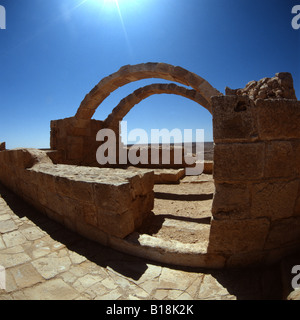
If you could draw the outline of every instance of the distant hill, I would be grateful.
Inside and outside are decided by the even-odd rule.
[[[204,159],[208,161],[212,161],[213,159],[213,142],[204,142]],[[196,142],[193,142],[192,145],[192,152],[195,153],[196,153]],[[180,146],[183,144],[177,143],[173,144],[169,144],[172,146],[170,147],[175,147]],[[132,144],[128,144],[128,147],[134,146]],[[163,148],[164,146],[163,144],[159,144],[161,145],[159,146]],[[167,144],[166,146],[168,146]],[[146,144],[145,145],[146,147]]]

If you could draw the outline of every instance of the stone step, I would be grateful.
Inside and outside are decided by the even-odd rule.
[[[208,244],[210,229],[210,222],[211,218],[208,214],[204,217],[197,219],[180,216],[164,215],[151,215],[143,224],[141,228],[137,231],[141,234],[147,234],[159,239],[166,240],[174,240],[186,244],[190,243],[191,244],[197,243]]]
[[[148,168],[143,170],[154,171],[154,180],[155,184],[177,184],[181,182],[188,183],[194,183],[213,182],[212,172],[213,172],[213,161],[205,161],[204,166],[204,170],[202,174],[197,176],[186,176],[185,168],[170,169],[172,168]],[[127,170],[138,172],[142,168],[130,166]]]

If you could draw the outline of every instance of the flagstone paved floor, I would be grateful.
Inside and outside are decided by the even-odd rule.
[[[173,300],[266,299],[280,298],[280,285],[278,285],[279,276],[277,268],[271,268],[264,270],[251,269],[233,270],[206,270],[187,268],[180,268],[168,265],[162,265],[115,251],[83,238],[44,216],[0,185],[0,263],[5,269],[6,285],[6,290],[0,288],[0,300],[150,300]]]

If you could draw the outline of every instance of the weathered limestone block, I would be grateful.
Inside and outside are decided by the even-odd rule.
[[[244,219],[250,217],[250,193],[249,188],[247,184],[225,184],[215,183],[215,192],[213,200],[212,209],[212,213],[215,219]]]
[[[257,142],[259,143],[247,143],[225,144],[216,144],[214,148],[214,179],[221,182],[222,181],[226,182],[235,181],[240,181],[260,179],[263,177],[264,161],[264,151],[265,147],[264,143]]]
[[[15,168],[20,169],[30,168],[31,167],[37,163],[52,163],[52,162],[45,152],[37,149],[30,149],[19,148],[15,149],[7,150],[5,151],[0,153],[0,161],[6,164],[13,170],[15,170]]]
[[[88,203],[93,203],[95,202],[94,195],[94,186],[91,182],[81,181],[72,180],[71,187],[71,191],[72,197],[81,202]]]
[[[80,202],[75,200],[75,199],[60,195],[60,194],[45,193],[46,200],[47,206],[46,204],[46,208],[51,209],[58,216],[65,218],[65,217],[75,221],[82,218],[82,216],[81,211],[82,213]]]
[[[293,216],[295,203],[297,196],[298,192],[299,180],[295,180],[291,181],[271,181],[253,184],[252,189],[252,194],[251,217],[267,217],[272,220],[276,220]]]
[[[18,180],[18,182],[17,182],[19,186],[20,192],[18,193],[22,196],[25,196],[33,201],[30,202],[33,203],[36,199],[38,192],[38,188],[36,184],[28,183],[26,182],[28,181]]]
[[[260,99],[256,101],[256,108],[258,128],[260,139],[265,140],[275,140],[300,139],[300,101],[284,100],[262,100]]]
[[[151,170],[143,169],[139,169],[138,173],[130,178],[129,179],[130,182],[133,190],[133,194],[135,197],[138,196],[143,196],[147,195],[153,191],[154,175],[154,174]],[[140,178],[143,177],[143,179]]]
[[[123,238],[140,226],[144,219],[153,208],[154,202],[154,173],[150,170],[141,170],[137,173],[119,169],[80,167],[69,165],[54,165],[45,151],[30,149],[20,149],[16,150],[0,152],[0,181],[6,185],[38,209],[57,221],[66,225],[76,231],[80,230],[84,232],[89,228],[84,225],[90,225],[110,235]]]
[[[247,253],[259,251],[263,249],[266,237],[267,237],[270,223],[269,223],[268,219],[262,218],[257,219],[232,220],[219,220],[213,219],[211,222],[211,229],[208,250],[209,253],[213,252],[214,253],[222,252],[224,254],[230,255],[238,253]]]
[[[108,183],[94,184],[95,192],[95,202],[98,208],[110,214],[121,214],[129,209],[134,196],[133,192],[131,191],[131,187],[129,182],[118,182],[112,183],[106,182]]]
[[[154,177],[153,172],[145,172],[145,181],[141,180],[142,176],[132,175],[128,182],[120,181],[122,182],[108,183],[98,183],[94,185],[95,195],[94,193],[95,203],[98,209],[98,227],[103,230],[109,230],[109,233],[119,237],[124,237],[141,225],[141,224],[144,219],[153,208],[154,198],[153,188],[154,182]]]
[[[258,139],[258,133],[255,112],[255,106],[252,100],[250,100],[247,96],[243,97],[235,96],[216,96],[212,98],[213,127],[214,137],[215,143],[220,142],[225,142],[230,141],[234,142],[241,141],[252,141]]]
[[[234,95],[243,96],[248,95],[252,100],[261,99],[286,99],[297,100],[293,84],[293,79],[291,74],[287,72],[281,72],[283,73],[278,73],[272,78],[264,78],[258,81],[250,81],[244,89],[237,89],[233,90],[227,87],[226,90],[226,95]]]
[[[74,160],[78,160],[76,159],[82,160],[84,157],[84,139],[81,137],[69,136],[67,139],[67,159]]]
[[[280,178],[278,177],[287,178],[295,178],[298,176],[298,172],[296,164],[296,159],[295,154],[292,143],[289,141],[272,141],[266,144],[266,150],[265,163],[264,176],[267,178]]]
[[[111,214],[101,209],[98,209],[98,228],[103,231],[113,236],[115,236],[119,238],[123,238],[133,232],[135,228],[133,212],[129,210],[124,212],[121,213],[123,214]]]
[[[270,249],[284,247],[291,245],[299,244],[300,238],[300,217],[291,217],[289,218],[277,220],[271,223],[270,231],[265,245],[265,249]]]
[[[2,151],[6,150],[6,143],[4,142],[0,142],[0,151]]]
[[[166,169],[159,170],[161,169],[157,169],[154,171],[155,177],[155,182],[156,184],[173,183],[179,183],[181,178],[182,179],[185,175],[185,169],[177,169],[179,170],[173,169]]]
[[[154,207],[154,192],[152,191],[147,194],[148,195],[140,196],[134,201],[133,202],[132,207],[129,209],[132,211],[134,219],[134,229],[136,230],[141,226],[143,222]]]

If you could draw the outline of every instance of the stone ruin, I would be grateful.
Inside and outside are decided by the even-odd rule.
[[[274,78],[251,82],[243,89],[232,90],[226,87],[226,96],[220,93],[201,77],[182,68],[162,63],[148,63],[125,67],[100,81],[83,100],[75,116],[51,122],[51,150],[23,149],[6,150],[5,145],[1,143],[0,156],[0,181],[6,186],[49,217],[90,239],[124,252],[166,263],[196,267],[218,268],[270,264],[299,249],[300,238],[300,102],[296,99],[292,76],[288,73],[278,73]],[[99,166],[95,159],[96,151],[99,145],[95,138],[99,129],[110,128],[120,135],[118,124],[134,106],[151,95],[161,93],[178,94],[196,102],[211,112],[213,121],[214,154],[213,175],[215,190],[212,203],[209,239],[207,243],[186,244],[174,241],[162,241],[154,237],[136,232],[153,208],[154,202],[153,186],[156,180],[154,170],[142,169],[135,171],[120,167],[110,168]],[[188,89],[174,84],[155,84],[140,88],[122,100],[104,122],[91,119],[96,109],[109,94],[128,83],[147,78],[161,78],[192,87]]]

